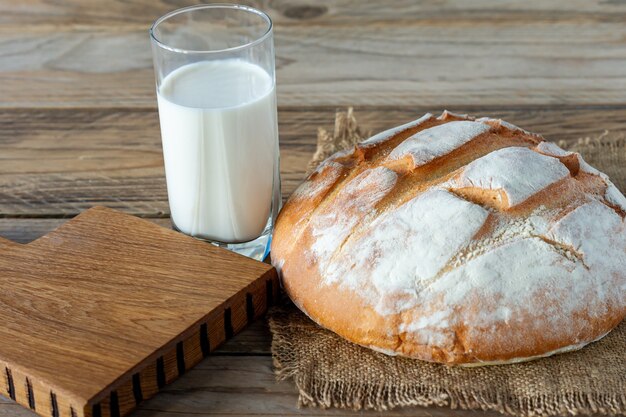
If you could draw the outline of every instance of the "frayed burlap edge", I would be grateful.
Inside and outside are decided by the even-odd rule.
[[[332,134],[323,128],[318,128],[317,143],[316,151],[309,163],[307,169],[307,175],[311,173],[321,162],[331,155],[338,151],[351,148],[356,144],[369,136],[369,133],[362,133],[354,115],[353,108],[349,107],[346,112],[336,112],[334,130]]]
[[[400,407],[417,406],[426,407],[430,406],[447,407],[454,409],[493,411],[517,417],[546,417],[562,415],[594,414],[599,415],[626,415],[626,386],[623,394],[606,394],[574,392],[568,392],[530,397],[515,397],[504,388],[491,389],[487,392],[419,385],[409,385],[378,384],[370,380],[362,382],[329,379],[313,377],[310,369],[302,368],[296,345],[298,341],[297,336],[299,332],[310,332],[315,325],[290,303],[272,308],[269,317],[270,330],[273,336],[272,345],[273,362],[276,376],[280,380],[293,379],[299,392],[298,407],[309,406],[324,408],[335,407],[356,410],[368,410],[385,411]],[[320,328],[313,330],[319,332],[329,332]]]
[[[398,407],[415,406],[440,406],[455,409],[495,411],[518,417],[545,417],[568,414],[572,415],[587,414],[626,415],[626,388],[622,394],[574,393],[558,393],[536,397],[512,397],[507,391],[493,390],[486,392],[476,392],[429,386],[401,385],[336,381],[313,377],[308,369],[300,369],[300,362],[295,354],[293,332],[294,327],[290,317],[299,312],[289,311],[291,307],[274,307],[269,315],[269,323],[272,336],[272,353],[276,376],[280,380],[293,378],[299,393],[298,405],[325,408],[336,407],[357,410],[370,409],[383,411]],[[558,145],[565,149],[581,153],[596,166],[608,174],[619,189],[626,189],[626,174],[622,168],[626,155],[626,137],[622,135],[612,135],[606,131],[598,137],[579,138],[575,143],[559,141]],[[333,135],[322,128],[318,128],[317,149],[308,166],[307,174],[313,171],[319,163],[336,152],[350,148],[370,135],[361,132],[352,108],[344,112],[336,112]]]
[[[590,137],[580,138],[575,142],[558,141],[558,145],[567,150],[577,152],[582,154],[585,160],[608,175],[612,182],[621,190],[626,190],[626,136],[622,133],[615,134],[605,130],[603,133],[596,137]]]

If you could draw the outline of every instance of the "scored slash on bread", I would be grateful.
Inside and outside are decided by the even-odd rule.
[[[445,113],[438,117],[428,114],[417,120],[379,134],[325,160],[290,197],[277,219],[272,246],[272,261],[280,271],[284,288],[295,304],[319,324],[356,343],[379,351],[449,364],[490,364],[522,361],[579,348],[605,335],[626,316],[626,199],[606,176],[587,164],[579,154],[568,152],[536,135],[500,120]]]

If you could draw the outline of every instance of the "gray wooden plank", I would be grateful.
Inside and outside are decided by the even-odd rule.
[[[157,116],[155,110],[89,109],[5,109],[0,111],[0,217],[70,217],[93,205],[104,205],[144,217],[168,217],[168,210]],[[501,117],[524,128],[543,134],[550,140],[575,140],[580,137],[599,135],[606,129],[619,133],[626,133],[626,107],[596,108],[574,108],[512,109],[481,107],[451,109],[475,114]],[[302,180],[307,163],[315,149],[317,127],[332,129],[335,107],[303,108],[287,107],[279,110],[283,197],[287,197]],[[356,109],[356,115],[364,130],[379,131],[416,118],[428,110],[436,113],[437,109],[403,106],[399,107],[365,107]],[[27,231],[23,238],[18,237],[22,226],[3,221],[11,237],[17,240],[28,240],[34,235]]]
[[[361,2],[344,0],[314,6],[302,1],[260,1],[252,3],[268,11],[275,21],[279,105],[423,105],[432,106],[503,105],[626,104],[626,24],[626,6],[620,2],[530,2],[514,1],[495,5],[489,1],[394,2],[394,7],[381,7]],[[155,107],[151,56],[147,31],[151,21],[166,11],[193,2],[185,0],[174,5],[168,2],[72,1],[65,2],[3,2],[0,23],[0,107],[104,106]]]
[[[336,25],[358,22],[381,22],[391,20],[406,20],[415,22],[436,20],[443,21],[458,21],[463,14],[467,19],[497,19],[501,22],[511,22],[523,17],[539,20],[556,19],[580,19],[610,21],[617,21],[625,11],[620,1],[582,0],[548,0],[537,2],[518,0],[494,3],[487,0],[477,0],[470,2],[463,0],[416,1],[412,0],[395,0],[392,7],[381,7],[378,3],[358,0],[336,0],[315,4],[308,0],[242,0],[241,3],[264,9],[276,23],[299,26],[324,23]],[[65,0],[61,3],[37,0],[23,0],[19,2],[0,2],[0,24],[16,26],[65,25],[96,25],[105,26],[145,24],[173,9],[199,3],[194,0],[178,0],[174,2],[165,0],[136,0],[131,2],[123,0],[109,0],[105,2],[94,0]],[[202,3],[219,2],[210,0]]]
[[[261,356],[232,357],[226,356],[210,356],[158,394],[141,405],[132,415],[139,417],[168,417],[185,415],[212,416],[220,415],[245,416],[279,415],[284,416],[327,416],[381,415],[383,413],[372,411],[354,411],[338,409],[297,408],[297,390],[292,381],[277,382],[273,374],[271,357]],[[493,412],[482,412],[418,407],[393,410],[385,412],[385,416],[413,415],[420,417],[433,417],[448,416],[461,417],[473,415],[488,416],[500,415]],[[32,412],[14,404],[11,400],[0,397],[0,416],[35,416]]]
[[[137,416],[154,415],[163,416],[187,414],[200,415],[327,415],[337,416],[361,414],[368,415],[381,414],[376,412],[354,412],[336,409],[326,410],[296,407],[297,390],[291,381],[276,383],[272,370],[271,357],[248,357],[231,360],[226,357],[209,357],[187,375],[167,388],[160,394],[144,404],[136,414]],[[407,408],[384,413],[389,416],[400,415],[432,416],[455,415],[467,415],[469,411],[451,413],[449,409],[425,408]],[[482,415],[496,415],[493,413],[485,413]]]

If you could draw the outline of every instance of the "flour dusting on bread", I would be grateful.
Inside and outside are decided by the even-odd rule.
[[[580,155],[563,149],[505,121],[444,112],[438,119],[429,114],[417,120],[381,133],[339,156],[332,157],[299,188],[281,211],[272,245],[287,293],[315,321],[352,341],[385,352],[449,364],[482,364],[515,362],[579,348],[601,337],[618,324],[626,315],[626,199],[604,174],[587,164]]]
[[[420,118],[397,127],[395,127],[379,133],[359,143],[359,147],[365,148],[374,146],[386,141],[389,139],[402,132],[416,127],[422,125],[427,121],[432,119],[434,115],[428,113]]]
[[[566,157],[575,156],[578,162],[580,171],[593,175],[598,176],[606,183],[606,189],[604,197],[608,203],[618,208],[622,211],[622,218],[626,212],[626,198],[610,180],[608,176],[590,165],[585,161],[580,154],[563,150],[555,144],[551,142],[541,142],[537,147],[538,151],[547,155],[551,155],[557,157]]]
[[[468,244],[473,235],[480,229],[489,213],[484,208],[461,199],[445,190],[432,190],[421,195],[394,210],[382,214],[372,223],[367,232],[353,240],[343,248],[343,253],[351,256],[337,257],[326,269],[324,277],[327,283],[340,282],[361,294],[380,314],[389,314],[413,307],[419,300],[419,292],[425,289],[443,266],[463,247]],[[394,303],[399,298],[400,304]]]
[[[488,124],[470,121],[454,121],[423,130],[408,138],[394,149],[388,157],[388,160],[396,160],[410,156],[414,168],[427,164],[433,160],[449,153],[482,134],[489,132],[491,128]]]
[[[307,181],[293,193],[293,198],[311,198],[329,190],[331,186],[335,183],[341,174],[344,166],[332,161],[331,162],[325,163],[321,165],[314,171],[315,179]]]
[[[523,202],[546,187],[568,176],[570,171],[557,159],[542,155],[527,148],[515,147],[502,148],[475,160],[465,167],[460,176],[449,183],[455,188],[469,188],[474,187],[489,190],[502,190],[506,197],[506,206],[512,207]],[[525,172],[522,177],[519,172]]]
[[[341,190],[336,197],[334,206],[330,206],[315,215],[310,224],[312,235],[317,238],[311,247],[312,252],[320,264],[325,263],[339,247],[350,233],[355,225],[373,209],[374,205],[388,193],[396,183],[397,177],[396,173],[384,167],[378,167],[364,171],[347,183]],[[336,206],[341,206],[343,210],[334,210]]]

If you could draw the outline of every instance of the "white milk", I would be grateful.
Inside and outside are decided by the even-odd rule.
[[[170,73],[163,81],[157,94],[170,210],[173,222],[180,231],[190,235],[229,243],[250,241],[260,236],[269,219],[272,200],[275,163],[278,164],[278,137],[275,90],[272,78],[261,67],[239,60],[220,60],[186,65]]]

